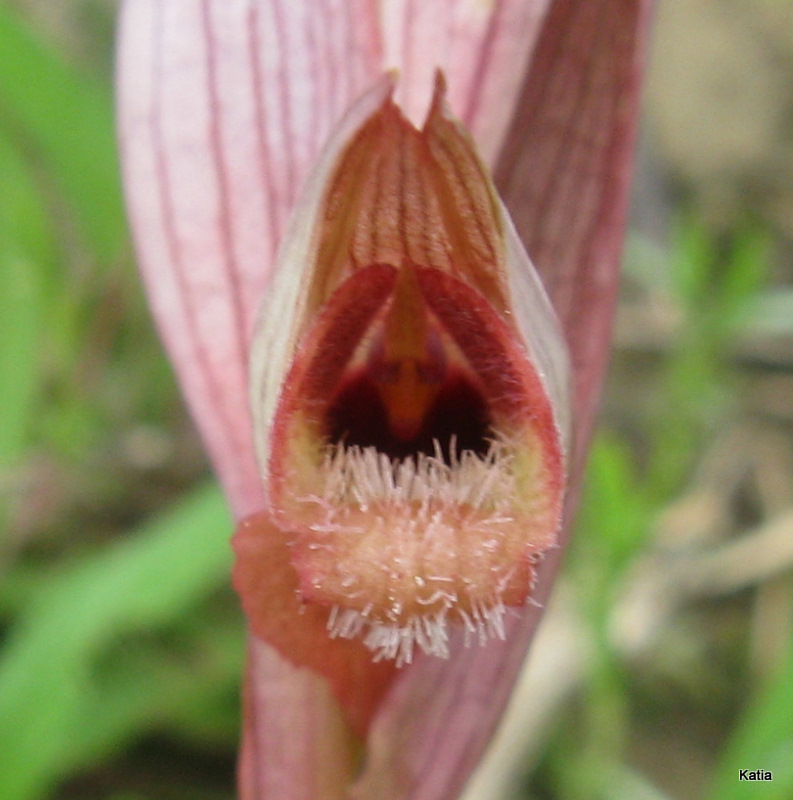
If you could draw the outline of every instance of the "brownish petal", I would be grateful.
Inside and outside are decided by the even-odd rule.
[[[564,329],[573,364],[576,437],[574,453],[579,471],[584,457],[608,354],[628,199],[634,140],[651,0],[556,0],[552,5],[518,103],[511,128],[495,170],[495,180],[521,238],[542,277]]]
[[[372,663],[372,653],[358,641],[328,637],[328,609],[300,602],[297,576],[291,564],[287,537],[270,519],[266,513],[258,513],[239,522],[233,541],[236,558],[233,576],[234,585],[242,600],[244,610],[256,635],[276,648],[295,666],[309,668],[325,676],[346,713],[349,724],[359,736],[364,737],[374,712],[389,686],[395,670],[392,663]]]

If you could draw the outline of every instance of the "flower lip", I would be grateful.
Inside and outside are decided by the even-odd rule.
[[[357,130],[347,125],[347,145],[331,144],[335,160],[323,159],[323,182],[313,181],[310,200],[301,205],[273,296],[254,345],[253,410],[272,532],[279,529],[288,543],[301,601],[326,610],[331,636],[361,636],[377,656],[409,662],[414,645],[437,655],[446,654],[446,621],[455,620],[480,639],[503,635],[505,606],[521,606],[530,596],[536,558],[555,544],[564,491],[564,448],[555,376],[564,374],[564,346],[547,300],[527,258],[516,259],[510,224],[468,137],[446,111],[441,80],[423,131],[415,130],[381,88],[379,106],[361,117]],[[279,322],[275,312],[288,310],[292,317]]]
[[[300,343],[279,404],[269,472],[272,509],[280,527],[289,534],[302,599],[329,609],[331,633],[345,637],[367,630],[365,640],[379,656],[410,660],[413,643],[435,654],[444,654],[447,617],[461,621],[479,637],[502,636],[505,605],[522,605],[530,592],[535,557],[552,545],[562,506],[562,456],[552,412],[541,382],[512,330],[481,294],[457,278],[437,270],[405,263],[399,271],[385,265],[363,267],[337,289],[319,318]],[[400,381],[411,390],[422,381],[426,391],[403,399],[420,421],[407,427],[399,417]],[[407,302],[415,316],[409,332],[391,325]]]

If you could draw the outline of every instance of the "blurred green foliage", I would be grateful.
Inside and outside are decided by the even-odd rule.
[[[780,799],[793,796],[793,661],[789,652],[793,639],[788,630],[770,681],[752,673],[745,632],[736,648],[718,639],[719,628],[709,628],[706,621],[672,617],[666,625],[679,625],[684,644],[682,675],[667,653],[656,653],[658,662],[634,661],[615,643],[614,617],[636,568],[641,566],[663,514],[680,495],[696,490],[696,471],[703,452],[737,422],[742,372],[735,353],[737,338],[768,332],[766,309],[775,305],[787,321],[776,320],[774,333],[793,334],[793,311],[787,293],[766,289],[772,251],[770,235],[755,223],[746,223],[739,231],[719,236],[687,218],[677,223],[669,253],[657,254],[634,248],[628,256],[627,276],[645,295],[660,296],[674,313],[673,333],[663,345],[642,385],[641,442],[612,431],[597,436],[591,456],[577,532],[569,551],[566,576],[574,587],[592,651],[583,686],[550,742],[526,797],[560,800],[664,800],[706,797],[710,800],[738,800],[761,795]],[[649,710],[655,727],[666,729],[653,752],[651,778],[637,770],[634,761],[639,742],[649,735],[643,718]],[[665,773],[677,773],[680,753],[688,749],[701,774],[679,793],[663,788]],[[763,786],[738,779],[741,769],[771,769],[774,782]],[[739,682],[724,683],[724,665],[711,661],[713,648],[725,648]],[[705,729],[722,751],[695,739]],[[692,557],[707,549],[707,542],[689,542]],[[741,624],[748,633],[751,619],[747,612]]]
[[[218,489],[209,484],[167,366],[152,332],[130,258],[120,199],[109,75],[96,79],[65,59],[61,49],[6,4],[0,4],[0,354],[0,630],[0,800],[54,798],[153,800],[231,798],[243,653],[242,624],[228,586],[230,521]],[[737,782],[739,768],[773,769],[775,782],[761,786],[763,798],[793,797],[793,641],[790,636],[767,676],[753,674],[747,642],[750,611],[740,608],[741,632],[721,645],[734,667],[707,663],[708,628],[719,608],[693,609],[678,634],[695,653],[687,662],[698,674],[675,673],[673,653],[636,665],[616,647],[609,628],[623,588],[649,548],[662,511],[689,487],[701,454],[731,420],[741,379],[733,351],[736,335],[793,334],[793,293],[765,288],[772,250],[763,226],[747,224],[735,234],[716,236],[688,216],[678,223],[669,253],[640,253],[629,259],[629,278],[645,295],[662,296],[675,315],[672,337],[660,347],[646,376],[638,445],[633,431],[616,424],[595,443],[577,536],[567,566],[594,653],[582,686],[553,733],[526,796],[559,800],[677,798],[632,758],[639,739],[673,719],[685,746],[712,717],[716,750],[697,753],[703,775],[697,784],[710,800],[739,800],[760,794],[756,784]],[[660,743],[655,765],[677,757]],[[107,25],[100,25],[98,50],[109,46]]]
[[[97,81],[70,65],[56,47],[7,6],[0,6],[0,379],[0,571],[0,624],[4,633],[0,653],[0,799],[27,800],[46,797],[231,798],[244,644],[242,622],[229,588],[231,521],[218,488],[196,480],[204,464],[180,464],[178,448],[158,466],[138,466],[119,455],[135,441],[168,451],[174,422],[185,428],[176,390],[151,328],[131,262],[121,201],[109,75]],[[156,777],[163,769],[136,768],[135,750],[157,735],[177,741],[176,778]],[[192,782],[178,773],[201,761],[216,765],[214,771],[196,767]],[[130,527],[151,506],[162,506],[166,509]],[[103,765],[107,773],[80,779]],[[140,792],[114,792],[126,785]]]
[[[230,675],[240,674],[241,662],[232,651],[223,653],[222,646],[240,644],[224,629],[208,629],[194,620],[204,615],[206,598],[227,580],[231,565],[227,540],[231,523],[217,488],[199,488],[168,512],[122,539],[63,566],[39,585],[17,620],[4,648],[0,679],[0,797],[19,798],[36,797],[62,775],[112,753],[136,732],[158,724],[198,723],[199,729],[207,723],[200,716],[222,698]],[[156,635],[171,643],[171,648],[157,647]]]

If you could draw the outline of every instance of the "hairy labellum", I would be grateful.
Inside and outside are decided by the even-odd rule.
[[[445,109],[441,76],[423,129],[415,129],[391,100],[392,80],[387,77],[354,107],[329,144],[298,207],[255,338],[252,369],[252,400],[258,455],[269,506],[237,531],[235,581],[256,632],[298,663],[320,663],[334,645],[296,646],[301,625],[308,636],[361,640],[376,658],[409,663],[416,649],[445,657],[449,625],[460,625],[474,641],[504,635],[503,613],[528,602],[536,559],[555,543],[563,503],[565,446],[568,425],[565,351],[550,305],[467,134]],[[272,578],[274,569],[291,571],[289,577]],[[291,596],[276,603],[275,587]]]

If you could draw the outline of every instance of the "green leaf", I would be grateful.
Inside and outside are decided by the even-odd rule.
[[[71,745],[91,716],[83,713],[92,706],[96,696],[96,660],[126,632],[157,629],[196,611],[196,606],[209,592],[227,582],[232,558],[228,542],[231,524],[222,495],[215,486],[200,489],[170,513],[104,549],[57,573],[41,589],[9,636],[0,669],[0,798],[27,800],[37,797],[61,772],[74,767],[75,752]],[[119,698],[116,706],[128,718],[129,705]],[[152,676],[141,673],[139,681],[147,684]],[[112,720],[104,722],[108,730],[114,727]],[[141,688],[131,688],[133,695]]]
[[[738,724],[715,772],[714,782],[708,795],[709,800],[754,800],[761,795],[766,800],[787,800],[793,796],[793,649],[792,647],[785,665],[749,707],[743,718]],[[741,769],[772,771],[773,780],[760,783],[738,780]]]
[[[117,164],[111,95],[109,89],[72,70],[6,9],[0,5],[0,124],[44,162],[48,173],[54,176],[66,200],[76,213],[83,237],[92,248],[98,261],[106,263],[114,259],[126,237]]]
[[[581,550],[582,569],[591,570],[589,565],[594,557],[599,565],[599,580],[609,586],[633,558],[645,540],[651,512],[640,486],[636,468],[627,449],[616,437],[601,434],[595,438],[590,456],[579,523],[580,528],[586,532],[581,541],[575,541],[572,548]]]
[[[686,219],[678,222],[675,227],[672,254],[669,267],[672,287],[676,296],[685,308],[696,311],[700,309],[703,298],[707,296],[711,278],[710,269],[714,254],[712,242],[704,225],[691,219]]]
[[[0,296],[4,310],[0,316],[0,470],[8,470],[22,456],[33,410],[38,378],[38,330],[41,316],[36,271],[32,263],[5,251],[0,251]]]
[[[43,274],[50,266],[54,258],[54,244],[42,200],[25,161],[17,149],[0,133],[0,266],[0,301],[4,310],[0,317],[0,469],[10,469],[21,456],[29,430],[40,375],[39,332],[44,314],[41,293]]]
[[[0,213],[0,252],[22,256],[31,260],[39,272],[49,271],[55,262],[56,246],[50,221],[42,193],[32,170],[22,151],[5,131],[0,129]]]
[[[0,317],[0,433],[0,470],[8,470],[21,458],[25,447],[36,394],[38,372],[38,342],[39,308],[35,271],[28,262],[0,251],[0,295],[4,310]]]
[[[747,309],[755,300],[768,277],[771,251],[771,241],[768,233],[747,224],[735,233],[731,243],[729,254],[722,274],[720,303],[723,321],[722,325],[728,329],[727,333],[733,333],[737,322],[745,315]]]

